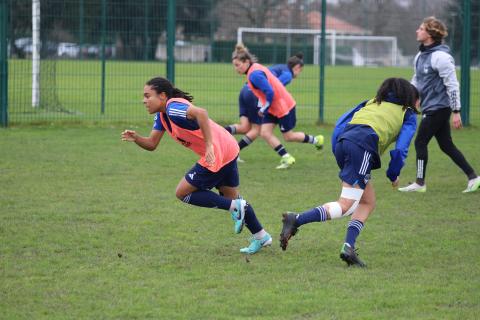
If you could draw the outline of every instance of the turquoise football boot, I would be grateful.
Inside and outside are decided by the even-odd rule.
[[[272,238],[270,234],[266,233],[266,234],[263,238],[258,240],[253,238],[252,238],[249,246],[241,249],[240,250],[241,253],[250,254],[254,254],[258,252],[263,247],[270,246],[272,243]]]

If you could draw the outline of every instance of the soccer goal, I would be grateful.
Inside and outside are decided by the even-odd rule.
[[[397,59],[398,53],[397,38],[392,36],[372,36],[352,35],[338,34],[334,33],[326,35],[327,44],[330,48],[330,65],[336,65],[339,61],[343,64],[350,64],[354,66],[397,66]],[[318,64],[320,49],[320,36],[316,35],[314,39],[314,63]]]
[[[327,41],[326,45],[327,61],[330,65],[343,64],[358,66],[396,66],[398,53],[397,41],[397,37],[383,36],[356,35],[339,32],[335,30],[327,29],[325,32]],[[264,43],[268,43],[268,36],[273,37],[277,35],[281,35],[286,38],[287,57],[291,55],[290,50],[291,37],[306,36],[311,39],[308,44],[313,47],[313,64],[319,65],[321,30],[317,29],[300,29],[278,28],[257,28],[241,27],[237,29],[237,43],[246,43],[246,33],[251,36],[262,35],[262,39],[255,39]]]

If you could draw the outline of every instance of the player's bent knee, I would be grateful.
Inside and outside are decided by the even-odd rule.
[[[342,217],[343,211],[342,207],[339,202],[328,202],[330,203],[325,203],[324,206],[326,209],[329,215],[330,219],[337,219]]]
[[[271,137],[272,136],[272,132],[263,131],[263,129],[260,133],[260,135],[263,139],[267,139]]]
[[[183,199],[189,194],[187,194],[181,190],[176,190],[176,198],[182,201],[183,201]]]
[[[236,128],[238,129],[237,130],[236,132],[240,134],[244,134],[248,132],[249,132],[250,128],[250,126],[240,126]]]
[[[290,130],[289,132],[285,133],[283,133],[283,137],[285,141],[290,142],[296,141],[295,136]]]

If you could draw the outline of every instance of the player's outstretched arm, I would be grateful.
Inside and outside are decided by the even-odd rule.
[[[134,142],[140,147],[148,151],[152,151],[156,149],[162,137],[163,137],[164,131],[152,130],[149,136],[147,137],[140,136],[136,131],[130,130],[124,130],[121,135],[122,141]]]

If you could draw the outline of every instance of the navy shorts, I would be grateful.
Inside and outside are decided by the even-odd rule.
[[[278,118],[274,116],[267,112],[264,116],[263,119],[263,123],[272,123],[279,124],[280,131],[283,133],[291,130],[295,127],[296,123],[296,107],[292,108],[288,114],[280,118]]]
[[[348,140],[344,139],[336,143],[335,150],[335,157],[338,165],[341,170],[339,176],[341,180],[353,186],[357,184],[364,190],[371,177],[370,174],[374,160],[374,155],[368,151],[365,150],[356,144]]]
[[[237,164],[237,158],[236,158],[227,164],[217,172],[213,172],[204,167],[197,163],[190,169],[185,176],[186,181],[201,190],[209,190],[215,187],[218,188],[222,186],[235,187],[239,187],[239,176]]]
[[[258,98],[254,94],[249,88],[248,86],[244,86],[241,91],[239,97],[239,115],[240,117],[244,116],[247,117],[250,123],[261,125],[262,121],[258,114],[259,108],[257,107],[258,103]]]

